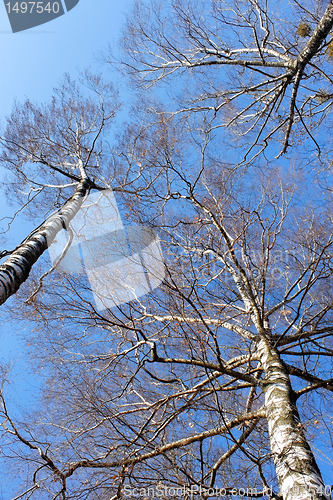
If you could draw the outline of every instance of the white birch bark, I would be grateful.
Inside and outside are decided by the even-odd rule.
[[[299,55],[296,62],[296,68],[302,67],[303,70],[306,65],[318,51],[323,42],[329,34],[332,29],[333,25],[333,2],[330,1],[320,21],[315,29],[306,46],[303,51]]]
[[[325,494],[325,487],[317,464],[303,431],[295,400],[287,371],[276,349],[265,340],[260,340],[258,348],[261,362],[265,372],[264,386],[266,414],[270,439],[270,445],[277,476],[281,490],[281,494],[284,500],[326,500],[331,498]]]
[[[52,241],[60,230],[68,226],[69,223],[76,214],[80,208],[87,190],[89,183],[88,179],[84,178],[79,184],[73,196],[58,213],[54,215],[43,224],[16,249],[0,267],[0,305],[4,303],[11,295],[15,294],[23,282],[28,278],[31,268],[38,259],[48,247],[48,243]]]

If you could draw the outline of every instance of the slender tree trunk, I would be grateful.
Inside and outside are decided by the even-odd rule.
[[[264,387],[266,412],[270,439],[270,445],[283,500],[326,500],[330,497],[325,495],[325,487],[317,463],[304,434],[296,404],[295,396],[292,389],[287,371],[276,349],[265,340],[260,340],[259,347],[260,359],[265,372]]]
[[[17,291],[21,285],[28,278],[31,269],[34,264],[47,248],[49,243],[52,241],[60,230],[68,225],[80,208],[89,185],[89,181],[86,177],[79,184],[73,196],[64,206],[60,211],[49,219],[36,230],[16,249],[0,267],[0,305],[4,303],[7,299]]]

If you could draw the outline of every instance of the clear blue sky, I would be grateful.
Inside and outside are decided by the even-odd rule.
[[[34,100],[44,101],[51,96],[52,89],[59,81],[65,72],[69,72],[74,76],[78,68],[82,70],[91,65],[98,69],[94,56],[109,42],[116,42],[123,22],[126,9],[131,4],[131,0],[80,0],[77,6],[64,15],[50,22],[28,30],[12,34],[4,3],[0,2],[0,65],[1,69],[0,86],[1,122],[5,115],[9,113],[15,98],[21,100],[26,96]]]

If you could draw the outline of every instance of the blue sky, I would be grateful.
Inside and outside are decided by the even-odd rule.
[[[95,70],[103,68],[94,61],[94,56],[109,43],[116,42],[119,32],[124,20],[124,14],[132,0],[115,1],[109,0],[80,0],[77,6],[64,15],[43,25],[28,30],[13,34],[11,30],[4,3],[0,3],[0,61],[1,73],[0,86],[1,122],[3,117],[10,112],[15,98],[21,100],[28,97],[34,100],[43,101],[51,96],[53,87],[57,84],[65,72],[69,72],[74,76],[77,70],[82,70],[89,66],[93,66]]]

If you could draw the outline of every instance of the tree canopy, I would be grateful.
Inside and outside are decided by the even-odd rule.
[[[333,3],[306,0],[276,3],[256,0],[194,1],[169,3],[137,2],[128,16],[119,51],[106,52],[106,59],[128,76],[127,123],[119,126],[117,92],[104,78],[87,73],[78,84],[67,76],[49,104],[41,105],[27,101],[15,107],[1,135],[3,165],[7,167],[6,195],[36,220],[36,228],[16,249],[3,251],[4,262],[0,267],[0,302],[15,294],[4,306],[7,319],[29,325],[28,343],[33,367],[44,383],[37,406],[18,416],[6,397],[6,383],[2,393],[2,454],[23,473],[13,498],[106,500],[131,497],[192,498],[265,498],[289,500],[330,499],[331,491],[324,463],[331,463],[332,328],[333,235],[330,145]],[[60,265],[73,244],[76,220],[89,227],[86,205],[92,194],[112,191],[125,229],[100,239],[89,236],[92,248],[103,280],[96,290],[86,267],[82,273]],[[128,302],[100,305],[96,298],[106,285],[111,292],[120,282],[136,291],[136,272],[121,259],[116,274],[107,267],[117,252],[143,268],[150,289]],[[68,238],[61,256],[51,267],[45,249],[64,232]],[[143,256],[146,241],[134,226],[158,235],[163,254],[156,254],[157,243]],[[127,243],[137,249],[127,254]]]

